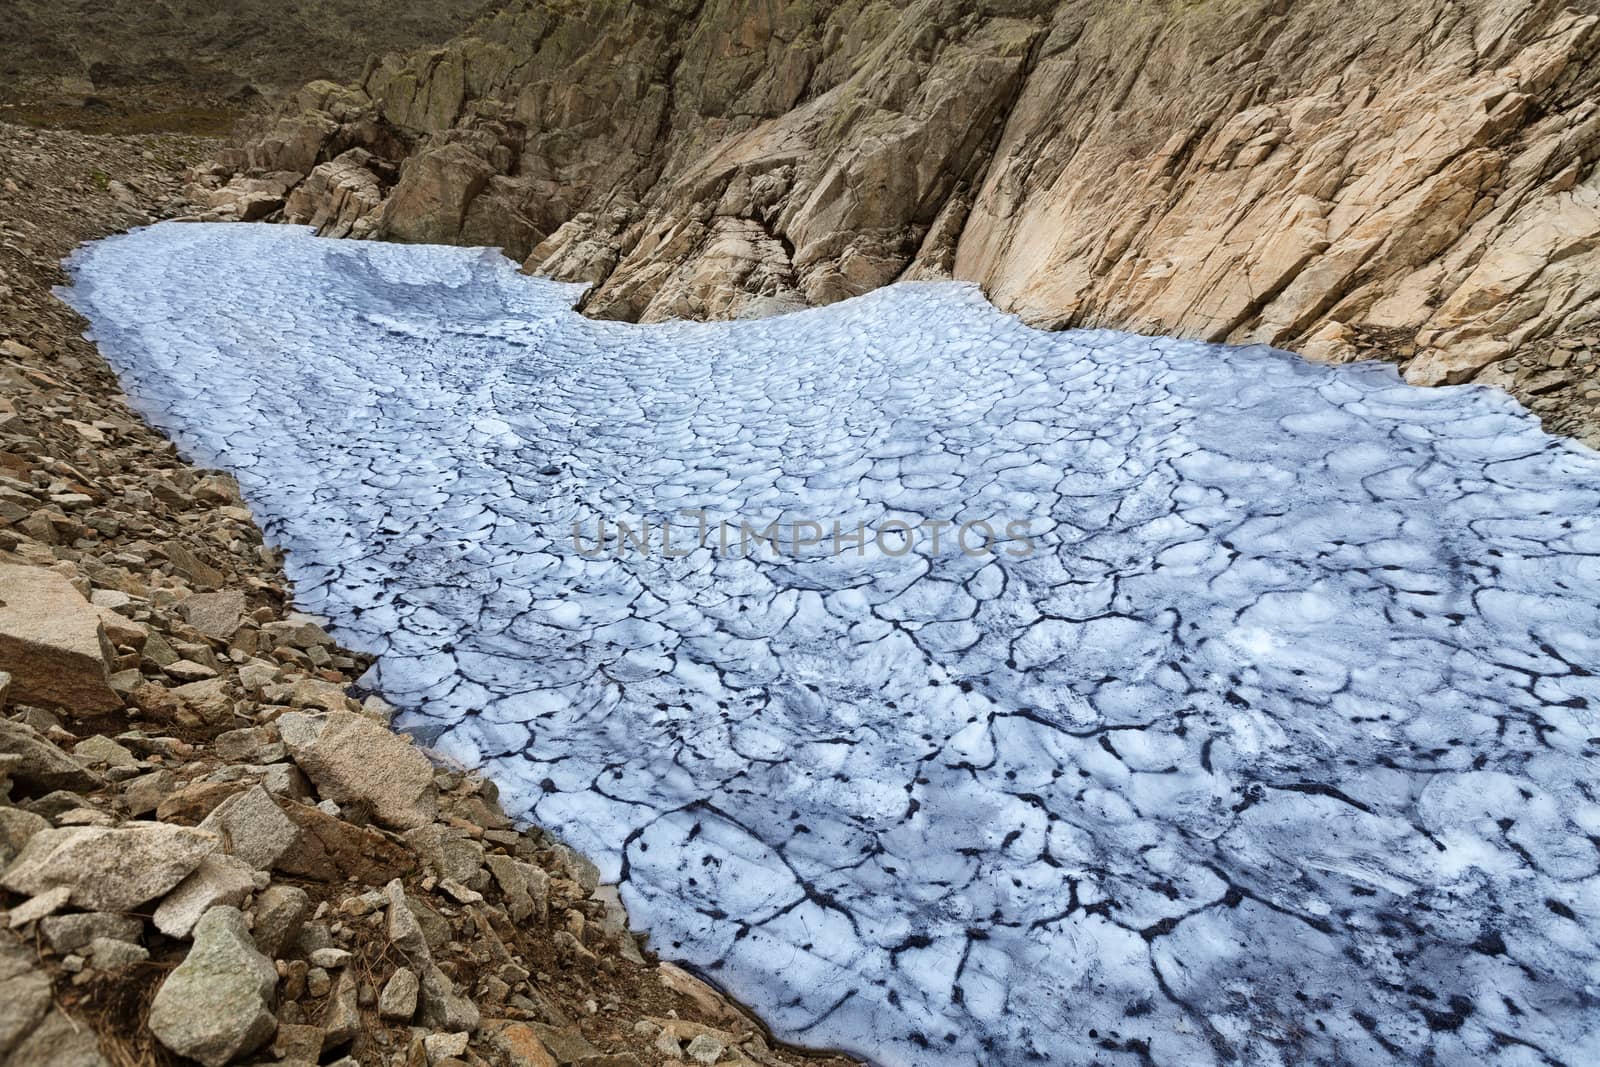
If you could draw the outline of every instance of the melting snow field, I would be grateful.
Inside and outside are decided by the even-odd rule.
[[[196,460],[235,472],[270,536],[287,549],[300,607],[331,617],[346,644],[381,654],[369,684],[405,710],[401,724],[441,750],[499,776],[510,808],[555,829],[598,862],[663,955],[688,962],[759,1009],[784,1038],[849,1049],[884,1065],[1600,1063],[1600,457],[1547,435],[1506,395],[1474,387],[1416,390],[1376,364],[1329,369],[1276,353],[1094,331],[1034,333],[959,284],[898,285],[846,303],[760,322],[642,326],[585,320],[569,308],[577,289],[524,277],[492,251],[317,240],[290,227],[165,224],[88,246],[74,258],[77,305],[138,406]],[[926,537],[871,539],[891,521],[1022,523],[981,556]],[[671,554],[592,551],[599,521],[676,517]],[[784,545],[698,546],[691,510],[780,529]],[[864,550],[831,551],[832,522],[869,528]],[[821,545],[792,545],[809,520],[829,529]]]

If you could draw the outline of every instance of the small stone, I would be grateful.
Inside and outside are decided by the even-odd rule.
[[[275,755],[281,759],[284,755],[282,746],[277,741],[276,731],[270,727],[246,727],[224,732],[212,740],[212,748],[218,758],[231,762],[259,763],[272,762],[262,755]]]
[[[448,976],[435,964],[428,962],[421,965],[418,1022],[422,1025],[441,1030],[474,1032],[480,1027],[480,1014],[475,1004],[468,998],[459,994]]]
[[[156,810],[164,799],[172,793],[175,782],[172,772],[162,769],[128,780],[122,787],[121,799],[130,816],[137,818]]]
[[[73,754],[92,765],[100,765],[136,769],[142,766],[141,762],[127,749],[110,738],[102,735],[96,735],[79,742],[73,749]]]
[[[528,1026],[559,1063],[564,1064],[578,1063],[589,1057],[601,1055],[600,1051],[579,1032],[574,1029],[529,1022]]]
[[[533,1026],[522,1022],[503,1020],[486,1023],[485,1033],[488,1043],[505,1057],[508,1067],[560,1067],[560,1064],[575,1061],[559,1060],[552,1053]]]
[[[282,955],[287,946],[293,943],[301,930],[309,907],[309,897],[302,888],[286,885],[271,885],[261,892],[256,901],[253,932],[257,947],[270,957],[276,958]]]
[[[312,966],[332,970],[344,967],[352,957],[352,952],[339,948],[329,947],[315,950],[309,954],[308,959]]]
[[[445,878],[439,884],[439,888],[456,901],[462,904],[480,903],[484,899],[482,895],[453,879]]]
[[[178,703],[178,716],[180,720],[188,716],[194,721],[207,724],[217,724],[225,721],[233,714],[234,704],[223,679],[214,677],[178,686],[170,690],[170,694]]]
[[[320,1026],[280,1023],[271,1047],[272,1055],[291,1064],[314,1064],[319,1061],[325,1040],[324,1030]]]
[[[710,1065],[716,1063],[722,1056],[726,1050],[726,1046],[720,1041],[708,1034],[702,1033],[690,1040],[685,1050],[690,1059],[697,1063]]]
[[[351,1042],[361,1030],[358,982],[355,970],[342,970],[322,1021],[325,1031],[324,1050],[331,1049]],[[312,973],[318,973],[314,967]]]
[[[384,892],[389,901],[386,919],[386,937],[399,951],[414,959],[431,959],[431,953],[420,923],[410,908],[407,896],[401,882],[396,878],[386,885]]]
[[[220,641],[227,641],[239,629],[246,606],[244,594],[237,590],[225,590],[217,592],[194,594],[181,604],[180,609],[191,626],[207,636]]]
[[[598,961],[594,953],[585,947],[568,930],[558,930],[551,939],[562,958],[590,968],[594,967]]]
[[[283,998],[287,1001],[297,1001],[307,994],[309,967],[305,960],[290,960],[288,961],[279,961],[280,972],[283,976]]]
[[[218,674],[217,670],[203,664],[187,659],[181,659],[166,668],[165,673],[180,682],[185,683],[203,681],[216,678]]]
[[[176,573],[188,580],[191,586],[198,590],[207,591],[220,589],[226,577],[218,570],[202,560],[182,544],[174,541],[164,545],[162,550]]]
[[[14,930],[52,914],[67,904],[72,892],[69,886],[57,886],[35,896],[14,908],[10,912],[8,924]]]
[[[228,781],[198,781],[178,788],[162,799],[156,809],[156,816],[160,821],[192,824],[200,822],[224,801],[247,788],[244,783]]]
[[[328,972],[321,968],[313,967],[307,972],[306,981],[307,992],[314,998],[318,998],[328,995],[332,987],[332,979]]]
[[[150,957],[149,951],[141,946],[124,940],[101,937],[92,940],[89,946],[90,958],[97,969],[114,969],[148,961]]]
[[[486,854],[483,845],[469,836],[465,830],[436,823],[432,823],[407,832],[402,838],[420,857],[427,868],[442,881],[452,880],[464,886],[476,883],[478,874],[485,862]]]
[[[333,639],[313,620],[302,618],[266,623],[262,628],[263,637],[273,646],[286,646],[302,650],[317,646],[330,646],[334,644]]]
[[[39,930],[55,952],[63,954],[85,948],[97,940],[108,939],[136,943],[143,933],[143,924],[138,918],[106,912],[80,913],[53,915],[41,920]]]
[[[133,599],[130,594],[120,590],[112,589],[95,589],[90,593],[89,600],[91,605],[97,608],[102,608],[114,612],[127,607],[132,603]]]
[[[375,890],[355,896],[348,897],[341,901],[338,909],[342,914],[357,918],[371,914],[383,908],[387,899],[383,893]]]
[[[463,1032],[457,1033],[435,1033],[427,1035],[423,1040],[429,1064],[437,1064],[444,1059],[458,1057],[466,1052],[470,1034]]]

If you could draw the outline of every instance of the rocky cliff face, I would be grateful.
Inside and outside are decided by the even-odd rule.
[[[1584,432],[1600,399],[1593,363],[1600,295],[1600,4],[1593,0],[1210,0],[1188,3],[721,0],[599,4],[517,3],[442,49],[387,56],[354,85],[313,84],[296,96],[268,132],[229,152],[206,179],[219,213],[311,222],[330,235],[498,245],[533,271],[589,282],[588,313],[630,320],[739,317],[838,300],[902,278],[953,277],[977,281],[997,304],[1043,326],[1101,325],[1238,342],[1266,342],[1332,361],[1384,354],[1420,384],[1462,382],[1484,373]]]

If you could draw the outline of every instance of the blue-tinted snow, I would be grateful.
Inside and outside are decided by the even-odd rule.
[[[852,1049],[884,1064],[1600,1063],[1600,762],[1600,458],[1547,436],[1505,395],[1477,388],[1414,390],[1382,366],[1318,367],[1279,354],[1101,332],[1032,333],[960,285],[900,285],[829,308],[754,323],[639,326],[585,320],[568,309],[574,289],[522,277],[492,252],[322,241],[289,227],[165,225],[105,241],[79,253],[72,293],[137,403],[196,459],[235,471],[270,534],[288,548],[300,606],[330,616],[346,643],[382,654],[374,682],[425,740],[500,777],[511,803],[595,857],[664,954],[693,964],[761,1010],[785,1038]],[[976,558],[954,551],[737,559],[706,548],[683,558],[584,559],[572,547],[571,524],[683,509],[758,519],[1035,519],[1037,553]]]

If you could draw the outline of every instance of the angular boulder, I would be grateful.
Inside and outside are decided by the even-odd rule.
[[[239,906],[254,887],[254,872],[250,864],[234,856],[215,853],[206,857],[158,906],[153,917],[154,925],[165,935],[175,938],[187,938],[205,912],[219,905]]]
[[[224,641],[228,640],[238,630],[247,604],[243,593],[237,590],[226,590],[217,592],[196,594],[182,602],[181,609],[190,625],[208,637]]]
[[[76,711],[106,711],[122,707],[123,700],[109,685],[109,665],[116,656],[104,633],[99,613],[65,577],[47,568],[0,563],[0,669],[11,675],[10,701],[63,707]]]
[[[130,911],[170,891],[219,847],[219,837],[208,831],[151,822],[129,822],[120,827],[82,826],[42,830],[32,835],[0,881],[7,889],[32,896],[63,885],[71,889],[70,903],[82,909],[118,912]]]
[[[262,1047],[274,1034],[277,1024],[273,1013],[278,976],[274,965],[254,947],[243,913],[231,906],[216,906],[205,913],[194,927],[194,943],[185,959],[166,979],[151,1004],[147,1026],[165,1048],[211,1067],[218,1067]]]
[[[258,785],[231,796],[216,807],[199,825],[200,829],[213,831],[221,837],[223,851],[245,862],[253,869],[269,870],[299,841],[301,831],[282,811],[265,789]]]
[[[46,972],[35,965],[36,954],[14,935],[0,933],[0,1062],[11,1062],[5,1058],[39,1025],[52,1003],[51,979]]]
[[[26,792],[38,795],[62,789],[77,792],[90,792],[105,784],[99,777],[31,727],[23,723],[10,720],[0,720],[0,752],[20,757],[9,767],[9,777]]]
[[[354,803],[365,806],[377,822],[394,829],[409,830],[429,823],[437,816],[438,804],[433,765],[421,751],[382,724],[357,713],[336,711],[321,715],[286,713],[278,721],[281,737],[293,760],[316,786],[323,797],[341,804]]]
[[[309,896],[302,888],[286,885],[271,885],[258,895],[255,906],[253,935],[258,948],[269,957],[278,958],[300,933],[309,908]]]

